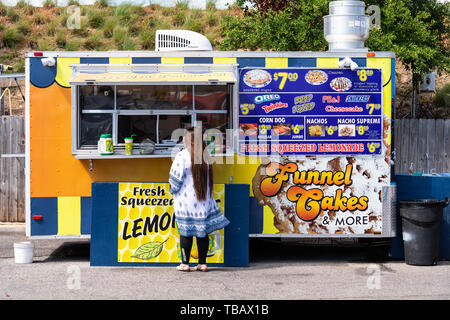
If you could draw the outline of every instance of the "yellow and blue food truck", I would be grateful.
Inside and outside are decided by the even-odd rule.
[[[342,50],[322,52],[270,52],[191,50],[187,47],[172,51],[28,52],[26,58],[26,234],[31,239],[54,238],[91,238],[91,265],[154,265],[178,262],[176,225],[168,183],[169,171],[173,157],[180,149],[178,138],[186,127],[202,127],[214,165],[214,196],[221,210],[231,222],[230,226],[211,235],[208,263],[223,265],[248,265],[248,237],[310,238],[389,238],[395,236],[394,186],[391,182],[392,113],[395,90],[395,55],[391,52],[373,52],[365,50]],[[106,154],[99,149],[100,139],[107,139],[111,150]],[[125,139],[132,135],[134,145],[125,148]]]

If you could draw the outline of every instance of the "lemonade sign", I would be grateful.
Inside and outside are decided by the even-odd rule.
[[[180,262],[179,236],[176,225],[176,219],[173,214],[173,198],[169,190],[169,184],[165,183],[119,183],[118,212],[118,262],[172,263]],[[224,233],[223,229],[210,234],[210,244],[207,261],[209,263],[224,263]],[[214,185],[213,195],[216,200],[221,211],[224,212],[224,201],[225,185]],[[195,262],[198,256],[195,241],[191,254],[191,261]]]

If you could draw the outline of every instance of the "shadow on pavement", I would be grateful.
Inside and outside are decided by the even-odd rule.
[[[377,263],[390,261],[394,260],[389,257],[390,246],[389,242],[385,242],[377,244],[370,243],[336,244],[306,244],[293,241],[282,241],[279,239],[251,238],[249,244],[250,262],[282,262],[286,263],[293,262],[351,262],[355,263],[359,262],[363,263],[372,262]]]
[[[372,262],[379,263],[393,260],[388,255],[390,247],[386,243],[379,245],[368,245],[371,243],[339,245],[307,244],[291,241],[282,241],[276,238],[249,238],[249,259],[250,263],[266,263],[281,262],[286,263],[309,262],[342,262],[363,263]],[[60,261],[64,260],[89,261],[90,257],[90,245],[89,241],[66,241],[52,251],[44,261]]]
[[[53,251],[50,254],[43,262],[56,261],[63,261],[61,260],[68,261],[66,260],[73,261],[89,261],[90,257],[90,243],[86,241],[82,242],[65,242],[63,243]]]

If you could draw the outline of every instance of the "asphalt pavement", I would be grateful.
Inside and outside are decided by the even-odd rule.
[[[435,266],[410,266],[403,261],[375,255],[373,250],[363,247],[352,247],[305,245],[258,239],[252,239],[250,243],[250,267],[235,268],[215,267],[206,273],[198,272],[181,273],[173,267],[91,267],[89,261],[89,240],[64,240],[58,239],[34,240],[35,250],[32,264],[15,264],[13,242],[27,241],[24,224],[0,224],[0,300],[91,300],[95,299],[118,300],[165,300],[169,299],[194,300],[210,299],[216,300],[307,300],[400,299],[404,300],[427,299],[450,300],[450,261],[441,261]]]

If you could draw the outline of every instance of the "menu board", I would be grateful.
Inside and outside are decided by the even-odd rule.
[[[348,69],[322,68],[244,68],[240,70],[239,105],[239,138],[238,153],[246,155],[272,155],[277,154],[294,155],[377,155],[382,153],[382,128],[383,124],[382,113],[382,79],[381,70],[368,68],[352,70]]]

